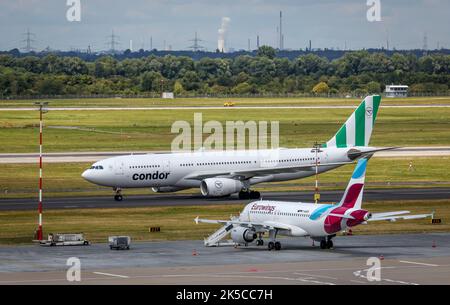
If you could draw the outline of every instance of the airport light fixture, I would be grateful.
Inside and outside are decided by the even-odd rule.
[[[42,155],[43,149],[42,151],[43,143],[43,114],[48,112],[47,105],[48,107],[48,102],[37,102],[33,104],[38,107],[39,113],[39,118],[40,122],[39,129],[40,134],[39,135],[39,193],[38,212],[39,214],[38,223],[37,240],[41,241],[43,239],[42,222],[42,213],[43,209],[42,196],[42,189],[43,185],[42,180],[42,168],[43,160]]]

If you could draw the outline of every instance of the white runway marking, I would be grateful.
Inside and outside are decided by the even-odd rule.
[[[108,273],[96,272],[92,272],[95,274],[108,276],[122,278],[131,278],[128,276],[121,275]]]
[[[399,261],[400,263],[413,264],[418,265],[429,266],[433,267],[437,267],[440,265],[432,264],[418,262],[408,261]]]

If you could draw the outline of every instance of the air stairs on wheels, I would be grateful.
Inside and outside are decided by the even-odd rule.
[[[205,237],[204,244],[207,247],[216,247],[221,246],[234,245],[234,243],[230,242],[221,242],[230,232],[234,227],[234,225],[232,224],[226,224],[215,232],[206,238]]]

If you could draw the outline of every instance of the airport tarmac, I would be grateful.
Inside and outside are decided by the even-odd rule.
[[[47,198],[44,199],[44,205],[45,209],[65,209],[88,208],[122,208],[139,207],[162,206],[178,206],[240,204],[248,203],[253,200],[239,200],[236,194],[226,198],[206,198],[199,194],[169,194],[127,195],[125,189],[124,194],[124,200],[120,202],[114,200],[112,190],[110,197],[98,196]],[[365,200],[381,201],[392,200],[433,200],[446,199],[450,198],[450,188],[446,187],[437,187],[433,188],[403,188],[381,189],[368,189],[364,191],[364,196]],[[262,192],[262,198],[266,200],[271,200],[311,202],[313,198],[313,192],[309,191],[294,191],[292,192]],[[26,198],[24,199],[0,199],[0,211],[5,210],[36,210],[36,198]],[[342,197],[344,190],[337,191],[321,191],[321,202],[336,202]]]
[[[324,285],[345,284],[400,284],[405,285],[428,284],[450,284],[450,233],[445,233],[423,234],[340,236],[334,239],[335,249],[321,250],[317,245],[313,247],[309,238],[298,238],[280,239],[283,247],[281,251],[269,251],[264,247],[251,246],[247,247],[221,247],[205,248],[201,241],[143,242],[133,244],[130,251],[109,250],[107,243],[81,247],[41,247],[37,245],[0,247],[0,284],[71,284],[66,280],[67,258],[76,257],[81,260],[81,284],[252,284],[320,284]],[[367,261],[371,257],[381,258],[381,282],[369,282],[366,276],[368,268]]]
[[[125,155],[133,155],[170,153],[170,151],[139,151],[135,152],[123,151],[114,152],[110,151],[108,152],[66,152],[44,153],[43,156],[45,163],[90,162],[94,162],[108,158]],[[375,154],[374,157],[381,158],[392,158],[431,157],[439,157],[450,156],[450,146],[432,146],[428,147],[405,147],[387,151],[382,151]],[[35,153],[0,153],[0,164],[23,163],[36,163],[39,155]]]

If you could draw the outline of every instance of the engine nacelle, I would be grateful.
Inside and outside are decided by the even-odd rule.
[[[185,188],[169,186],[165,186],[163,187],[153,187],[151,188],[153,192],[158,193],[165,193],[176,192],[182,190],[186,189]]]
[[[231,237],[234,243],[244,244],[253,242],[257,237],[257,236],[256,232],[252,229],[247,228],[243,227],[237,227],[232,229],[231,233]]]
[[[207,178],[202,181],[200,185],[200,189],[203,196],[216,197],[224,196],[232,194],[238,192],[242,190],[244,186],[241,181],[227,178]]]

